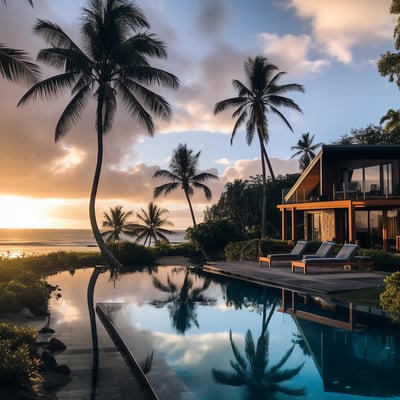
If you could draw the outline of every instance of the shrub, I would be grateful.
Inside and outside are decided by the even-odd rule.
[[[374,268],[377,270],[391,271],[395,271],[399,270],[400,266],[400,259],[399,257],[388,252],[382,250],[372,249],[362,249],[359,254],[365,256],[370,256],[374,263]]]
[[[24,389],[31,389],[33,385],[40,380],[39,368],[41,363],[40,359],[32,355],[31,346],[35,340],[37,333],[34,329],[25,327],[19,327],[12,324],[0,323],[0,387],[5,388],[11,388],[15,390],[19,388]]]
[[[190,241],[193,245],[200,244],[209,255],[216,256],[223,252],[226,245],[230,242],[234,242],[242,240],[246,237],[244,235],[235,224],[228,220],[223,219],[221,220],[209,221],[199,224],[195,227],[189,228],[187,230],[187,235]]]
[[[134,243],[126,241],[110,245],[110,248],[117,259],[125,266],[130,266],[153,265],[155,262],[156,257],[157,259],[157,254],[155,248],[150,248]]]
[[[379,298],[379,302],[382,309],[386,311],[392,320],[397,323],[400,323],[400,271],[398,271],[393,273],[384,279],[385,285],[385,290],[380,294]]]

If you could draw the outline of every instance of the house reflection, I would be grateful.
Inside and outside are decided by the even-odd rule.
[[[313,359],[322,379],[325,392],[346,393],[367,396],[378,396],[383,397],[400,395],[400,382],[398,378],[400,370],[400,332],[389,321],[372,314],[361,313],[350,304],[348,308],[341,305],[326,302],[317,297],[302,295],[293,291],[282,289],[282,305],[278,311],[290,314],[293,318]]]

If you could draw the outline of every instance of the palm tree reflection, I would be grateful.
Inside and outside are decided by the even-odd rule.
[[[152,304],[159,308],[167,305],[172,322],[173,327],[175,328],[178,334],[184,335],[187,330],[191,328],[193,323],[199,329],[199,323],[197,319],[197,312],[196,308],[198,304],[203,305],[207,305],[214,304],[217,300],[215,299],[204,296],[203,292],[209,288],[211,281],[204,277],[201,287],[194,287],[193,279],[190,276],[190,270],[186,268],[184,279],[180,287],[172,281],[169,275],[167,277],[167,283],[165,284],[160,281],[157,277],[153,277],[153,285],[158,289],[170,295],[164,300],[155,300],[150,304]],[[181,270],[175,270],[176,272]]]
[[[275,399],[278,393],[294,396],[301,396],[305,394],[305,388],[291,388],[283,383],[295,377],[303,367],[304,363],[294,368],[282,369],[290,357],[295,347],[295,343],[290,347],[278,362],[274,365],[270,367],[269,338],[268,325],[275,310],[276,303],[274,303],[267,317],[264,307],[262,331],[255,345],[251,331],[248,330],[245,337],[245,356],[241,354],[233,339],[231,329],[229,336],[231,347],[235,360],[229,361],[233,371],[225,371],[212,368],[212,372],[214,380],[219,383],[232,386],[246,386],[248,391],[248,400],[265,399]]]

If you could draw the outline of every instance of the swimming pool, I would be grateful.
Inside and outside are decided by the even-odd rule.
[[[361,314],[357,310],[329,303],[326,299],[312,298],[304,294],[242,282],[181,267],[160,267],[153,270],[133,271],[110,278],[109,273],[101,274],[96,285],[96,299],[109,320],[140,363],[144,365],[146,360],[149,380],[155,378],[161,386],[158,390],[162,392],[169,381],[180,384],[181,398],[230,400],[259,399],[380,399],[387,398],[400,399],[400,330],[378,316]]]

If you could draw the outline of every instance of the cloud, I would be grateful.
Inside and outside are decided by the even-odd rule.
[[[288,7],[294,10],[297,16],[308,21],[311,26],[313,38],[329,56],[343,63],[351,63],[353,60],[352,50],[357,46],[364,46],[383,41],[392,37],[394,23],[395,19],[389,13],[391,0],[326,0],[322,1],[318,0],[289,0]]]
[[[310,60],[308,58],[313,47],[312,40],[309,35],[304,35],[296,36],[288,34],[283,36],[279,36],[276,34],[262,33],[258,35],[258,40],[263,50],[263,52],[274,64],[278,65],[280,70],[290,73],[292,76],[296,76],[320,72],[329,65],[329,61],[324,59]]]
[[[200,3],[200,7],[199,14],[197,20],[197,28],[199,32],[204,35],[211,36],[215,36],[219,34],[225,26],[230,19],[228,8],[225,0],[202,0]]]

